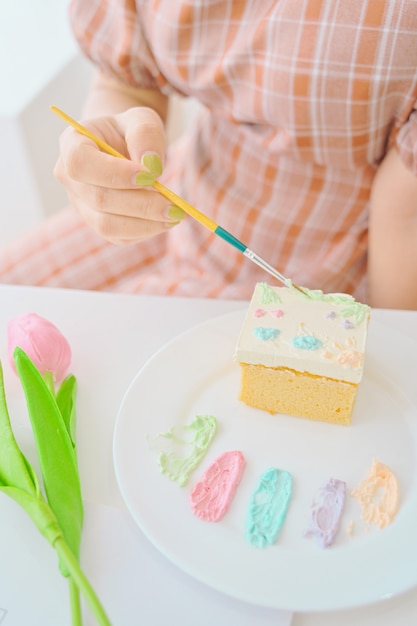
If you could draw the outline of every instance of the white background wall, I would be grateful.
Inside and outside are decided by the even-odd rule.
[[[86,92],[94,69],[80,54],[70,31],[66,15],[68,0],[0,0],[0,226],[0,247],[12,241],[56,211],[65,206],[67,201],[65,189],[54,179],[53,170],[58,153],[59,136],[65,127],[64,122],[50,112],[49,107],[54,104],[75,118],[79,117]],[[168,134],[172,141],[192,118],[196,107],[195,103],[184,103],[174,99]]]
[[[1,0],[0,5],[0,168],[0,247],[26,231],[66,203],[66,192],[53,177],[53,169],[57,156],[59,136],[63,129],[63,122],[49,111],[49,106],[53,103],[78,117],[92,70],[89,64],[79,55],[68,26],[66,14],[67,0]]]

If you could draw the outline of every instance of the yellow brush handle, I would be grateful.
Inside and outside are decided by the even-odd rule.
[[[93,140],[96,144],[102,151],[119,158],[126,159],[124,155],[115,150],[115,149],[79,123],[61,110],[57,107],[52,105],[49,109],[65,121],[71,126],[76,129],[79,133]]]
[[[156,179],[152,186],[174,204],[180,207],[188,214],[210,230],[210,231],[214,232],[218,226],[218,224],[183,199],[158,181]]]

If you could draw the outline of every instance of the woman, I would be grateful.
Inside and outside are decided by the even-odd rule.
[[[417,10],[411,0],[194,0],[90,0],[72,0],[69,13],[73,31],[84,52],[98,68],[81,121],[129,159],[121,160],[103,153],[89,140],[68,127],[62,135],[55,175],[66,186],[71,206],[0,255],[0,281],[53,286],[206,297],[249,298],[257,281],[272,279],[236,251],[144,184],[149,171],[298,284],[327,291],[344,291],[376,307],[417,309]],[[171,93],[194,97],[204,106],[182,139],[167,149],[163,130]]]

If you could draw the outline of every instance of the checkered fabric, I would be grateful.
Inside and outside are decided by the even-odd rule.
[[[370,190],[376,169],[390,145],[396,145],[406,165],[417,173],[417,1],[411,0],[91,0],[71,0],[70,23],[83,51],[101,70],[135,86],[149,87],[198,99],[204,105],[201,113],[184,137],[170,148],[163,181],[298,284],[330,291],[345,291],[366,302],[367,229]],[[107,244],[85,226],[73,209],[67,209],[0,255],[0,281],[80,288],[207,297],[250,298],[255,282],[269,277],[237,251],[190,218],[157,238],[129,247]]]

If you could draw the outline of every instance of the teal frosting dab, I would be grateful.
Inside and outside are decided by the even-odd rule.
[[[280,330],[275,328],[265,327],[256,327],[253,331],[255,336],[261,340],[261,341],[265,341],[272,340],[278,337],[280,333]]]
[[[291,474],[287,471],[276,468],[270,468],[261,475],[257,488],[252,495],[250,502],[247,515],[245,536],[249,544],[261,548],[273,544],[277,539],[286,517],[292,493],[292,488],[293,480]]]
[[[316,350],[320,348],[323,344],[321,340],[311,335],[301,335],[293,338],[292,343],[294,347],[305,350]]]

